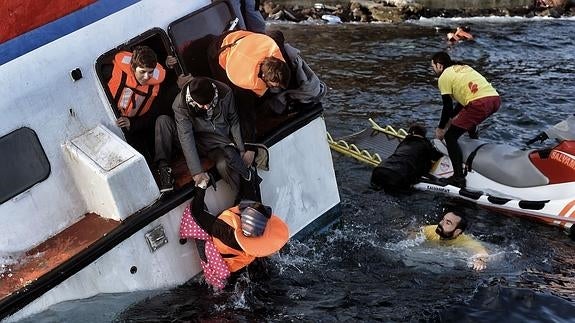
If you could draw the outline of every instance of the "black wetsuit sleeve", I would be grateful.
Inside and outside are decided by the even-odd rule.
[[[225,222],[206,211],[204,201],[206,189],[196,188],[196,193],[191,206],[192,215],[199,226],[211,236],[217,238],[227,245],[237,250],[242,250],[235,238],[234,229]]]
[[[208,212],[206,211],[204,202],[205,194],[206,190],[200,188],[196,188],[196,193],[191,206],[191,212],[197,224],[207,233],[213,237],[213,232],[212,234],[214,223],[217,218]]]
[[[446,127],[447,123],[452,116],[453,105],[453,101],[450,94],[446,94],[442,96],[443,106],[440,121],[438,127],[438,128],[443,129]]]
[[[458,102],[456,103],[451,115],[451,118],[454,118],[463,108],[463,106],[459,103]]]

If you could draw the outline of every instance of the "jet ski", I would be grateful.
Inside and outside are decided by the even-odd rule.
[[[463,137],[459,139],[466,171],[466,187],[462,188],[447,184],[439,180],[453,175],[453,168],[444,143],[436,139],[432,140],[435,146],[443,155],[433,166],[428,176],[424,176],[419,183],[413,185],[416,190],[437,192],[460,198],[505,214],[523,216],[552,225],[561,227],[575,234],[571,228],[575,222],[575,115],[537,135],[526,144],[531,144],[551,138],[558,141],[543,148],[533,149],[523,149],[506,144],[490,143],[482,140]],[[390,155],[404,136],[404,132],[388,127],[382,128],[370,119],[372,127],[358,133],[336,140],[327,135],[332,149],[374,166],[380,161]],[[347,152],[345,147],[350,147]]]
[[[537,149],[521,149],[510,145],[490,143],[476,139],[462,138],[459,141],[465,163],[467,187],[461,188],[441,183],[438,178],[452,176],[453,169],[444,143],[435,138],[433,143],[444,156],[433,166],[429,178],[425,178],[413,187],[419,190],[440,192],[474,202],[478,204],[504,213],[524,216],[570,230],[575,221],[575,115],[541,133],[526,144],[532,144],[536,141],[543,141],[550,138],[558,141],[548,147]]]

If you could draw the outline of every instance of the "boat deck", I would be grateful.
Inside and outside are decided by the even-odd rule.
[[[121,222],[104,218],[94,213],[88,213],[79,221],[25,253],[16,263],[5,268],[0,276],[0,300],[26,286],[26,285],[52,270],[92,244],[107,233],[118,226]]]
[[[26,252],[12,264],[3,267],[0,273],[0,301],[23,288],[40,277],[53,270],[96,242],[121,224],[121,222],[106,218],[94,213],[88,213],[82,219],[35,247]],[[175,191],[193,181],[188,169],[185,160],[182,156],[171,165],[175,179]],[[213,163],[205,161],[203,166],[208,167]]]

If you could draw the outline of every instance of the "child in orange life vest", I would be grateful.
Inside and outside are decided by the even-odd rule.
[[[184,238],[195,238],[196,240],[206,279],[210,284],[220,288],[224,286],[223,281],[229,276],[229,272],[235,272],[245,267],[251,263],[258,257],[267,257],[280,250],[287,242],[289,238],[289,231],[285,222],[271,212],[271,208],[258,202],[247,200],[242,200],[239,205],[229,208],[216,217],[206,211],[204,202],[205,192],[205,186],[200,183],[196,188],[196,193],[191,205],[191,212],[184,213],[180,230],[180,236]],[[214,255],[214,250],[218,251],[218,255]],[[222,262],[221,255],[226,255]]]
[[[115,123],[124,130],[128,142],[145,156],[149,157],[148,150],[148,142],[153,141],[154,153],[153,162],[157,166],[160,180],[160,192],[173,191],[173,181],[171,169],[169,165],[172,152],[172,146],[176,137],[176,129],[174,121],[171,116],[160,113],[156,98],[160,90],[160,85],[165,79],[165,70],[157,61],[157,57],[154,51],[146,46],[137,46],[132,53],[124,51],[117,53],[114,58],[112,76],[107,85],[113,98],[113,102],[121,115]]]

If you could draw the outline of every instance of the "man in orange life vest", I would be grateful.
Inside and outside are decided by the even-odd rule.
[[[114,66],[111,78],[107,84],[116,106],[121,115],[116,121],[117,125],[124,130],[127,141],[150,160],[151,158],[148,153],[148,143],[153,140],[154,154],[153,161],[158,169],[160,184],[160,192],[172,191],[174,182],[169,164],[171,157],[173,144],[176,137],[176,127],[172,116],[161,114],[157,99],[160,89],[160,85],[164,80],[166,71],[157,61],[157,57],[154,51],[146,46],[137,46],[132,53],[124,51],[117,53],[114,58]]]
[[[290,80],[290,70],[283,57],[280,49],[274,40],[266,35],[243,30],[235,30],[214,39],[208,49],[208,58],[211,70],[215,78],[231,86],[237,101],[243,137],[246,141],[253,142],[255,138],[256,107],[260,98],[268,91],[280,91],[287,88]]]
[[[218,287],[223,287],[223,281],[229,276],[229,272],[236,272],[250,264],[258,257],[267,257],[280,250],[287,242],[289,238],[289,230],[287,224],[272,212],[271,208],[260,203],[248,200],[242,200],[239,204],[224,211],[217,217],[206,211],[204,200],[206,183],[199,183],[196,189],[194,198],[191,204],[191,212],[185,212],[180,229],[180,236],[186,238],[195,238],[207,281]],[[214,246],[218,253],[214,255]],[[205,238],[206,232],[209,237]]]

